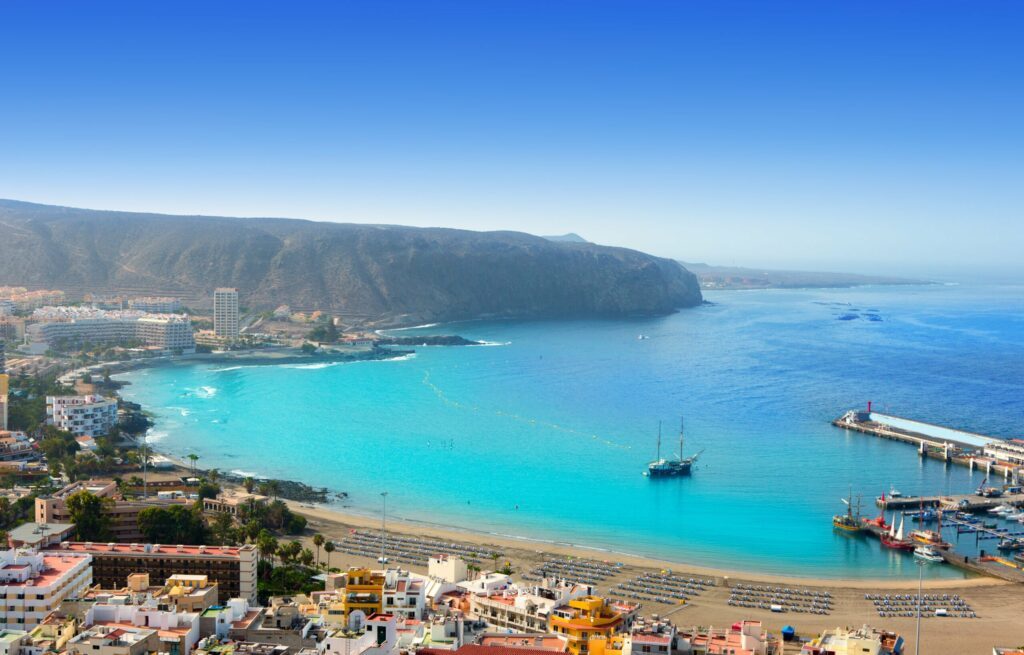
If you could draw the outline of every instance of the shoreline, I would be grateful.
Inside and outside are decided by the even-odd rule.
[[[501,547],[510,558],[519,553],[535,557],[540,554],[577,557],[589,559],[613,559],[629,566],[654,570],[670,569],[678,573],[699,575],[723,580],[775,584],[853,589],[916,589],[918,582],[912,579],[858,578],[837,578],[766,573],[737,569],[724,569],[621,552],[579,544],[497,534],[421,521],[389,517],[387,532],[418,537],[428,536],[446,540]],[[291,510],[307,517],[312,525],[314,520],[323,522],[343,532],[353,529],[381,530],[380,518],[348,512],[327,506],[285,500]],[[985,576],[966,576],[957,578],[923,581],[924,589],[1004,586],[1012,583]]]

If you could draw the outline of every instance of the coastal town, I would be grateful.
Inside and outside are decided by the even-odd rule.
[[[917,630],[921,640],[961,644],[964,652],[1019,653],[1022,578],[987,573],[982,565],[1019,572],[1021,557],[974,558],[979,577],[926,583],[806,580],[703,569],[699,566],[591,551],[583,547],[522,542],[475,534],[339,514],[329,507],[329,494],[344,491],[309,488],[299,482],[234,476],[198,466],[199,452],[182,461],[153,451],[144,437],[153,423],[142,407],[120,398],[114,373],[132,368],[217,357],[255,363],[294,357],[383,357],[415,343],[352,327],[341,317],[281,308],[260,315],[243,311],[237,289],[221,288],[194,308],[177,298],[0,287],[0,474],[0,525],[8,549],[0,551],[0,640],[4,655],[166,653],[170,655],[250,653],[262,655],[376,655],[461,653],[465,655],[666,655],[887,654],[904,652]],[[938,441],[869,409],[837,420],[837,426],[911,442],[926,456],[941,456],[1006,477],[987,494],[1012,503],[1021,445],[977,444],[976,458],[967,451],[972,439]],[[895,525],[853,514],[833,519],[853,531],[894,540]],[[967,507],[929,499],[927,507],[954,512],[969,527]],[[898,493],[878,502],[883,511],[901,507]]]

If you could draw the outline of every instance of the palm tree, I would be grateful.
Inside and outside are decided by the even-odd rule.
[[[325,537],[321,534],[318,533],[313,536],[312,541],[316,549],[316,568],[319,568],[319,555],[321,547],[325,544]]]
[[[195,477],[196,473],[196,463],[199,457],[196,453],[191,453],[186,457],[191,461],[192,471],[192,476]]]
[[[252,493],[252,492],[255,487],[255,480],[251,477],[245,477],[242,482],[243,486],[248,493]]]
[[[493,570],[497,571],[499,558],[500,558],[500,553],[496,552],[491,552],[490,555],[494,563],[494,566]]]
[[[335,546],[333,541],[328,540],[324,545],[324,549],[326,553],[326,560],[327,558],[326,567],[329,573],[331,569],[330,566],[330,554],[335,550]]]

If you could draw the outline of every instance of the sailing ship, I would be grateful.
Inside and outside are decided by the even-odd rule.
[[[949,543],[944,541],[942,535],[942,511],[936,511],[936,518],[938,522],[935,530],[929,530],[925,529],[915,530],[910,533],[911,540],[936,548],[947,549],[951,547]],[[921,510],[924,511],[923,500]]]
[[[699,452],[689,457],[684,457],[683,453],[684,441],[684,423],[681,417],[679,440],[679,452],[677,458],[661,458],[661,424],[659,424],[657,447],[657,459],[648,464],[647,470],[644,474],[651,478],[670,477],[689,475],[693,465],[697,460],[700,454]]]
[[[895,550],[915,550],[914,543],[906,539],[904,533],[904,529],[905,517],[901,514],[899,528],[896,528],[896,523],[894,518],[887,533],[883,533],[879,538],[883,546]]]
[[[856,533],[861,531],[864,527],[861,520],[860,513],[860,499],[856,504],[856,515],[854,512],[854,506],[852,492],[852,487],[849,499],[841,499],[843,503],[847,505],[847,510],[845,514],[834,515],[833,520],[833,528],[850,533]]]

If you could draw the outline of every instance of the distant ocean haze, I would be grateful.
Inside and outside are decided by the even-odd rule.
[[[490,532],[573,543],[703,565],[805,575],[856,577],[915,576],[917,568],[907,555],[882,550],[877,542],[834,534],[830,518],[844,509],[839,497],[862,493],[864,515],[875,515],[874,498],[894,485],[905,494],[966,493],[978,486],[984,474],[919,458],[912,447],[833,428],[828,421],[871,400],[879,410],[1003,437],[1019,436],[1019,418],[1024,412],[1024,296],[1020,287],[933,286],[824,290],[707,292],[711,304],[659,318],[579,321],[475,322],[425,328],[422,334],[453,333],[502,346],[421,348],[402,361],[246,367],[208,364],[155,368],[128,373],[124,395],[157,413],[157,447],[178,455],[199,452],[202,466],[294,479],[349,492],[351,512],[378,513],[381,491],[389,491],[389,515]],[[658,421],[663,423],[662,455],[677,451],[679,415],[686,415],[685,455],[703,451],[691,478],[651,480],[641,474],[655,454]],[[952,567],[929,567],[929,576],[957,576]]]

